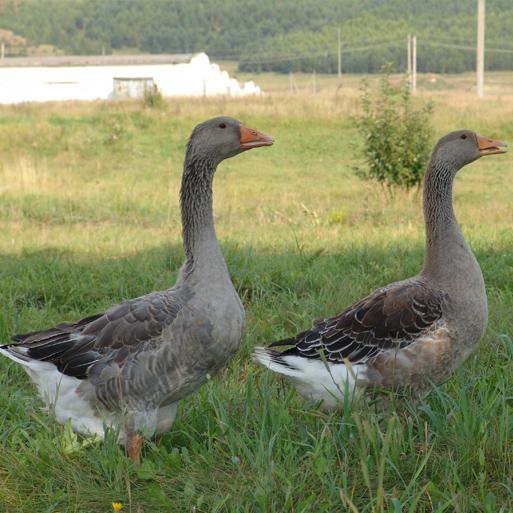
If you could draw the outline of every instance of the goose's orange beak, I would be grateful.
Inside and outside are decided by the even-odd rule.
[[[253,129],[247,127],[241,124],[240,127],[240,147],[245,150],[263,146],[268,146],[272,145],[274,141],[273,137]]]
[[[480,156],[484,156],[489,155],[506,153],[507,149],[501,149],[507,146],[505,142],[498,140],[494,140],[483,136],[477,135],[477,140],[479,151]]]

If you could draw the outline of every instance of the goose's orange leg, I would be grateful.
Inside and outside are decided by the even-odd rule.
[[[127,432],[126,451],[133,463],[137,465],[140,464],[140,457],[141,449],[143,441],[143,437],[139,434],[133,431]]]

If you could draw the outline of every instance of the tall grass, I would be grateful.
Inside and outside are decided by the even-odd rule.
[[[185,141],[195,123],[216,114],[227,113],[276,137],[275,147],[248,152],[221,165],[215,180],[216,226],[233,280],[247,308],[248,322],[243,348],[228,368],[180,405],[177,423],[161,441],[145,444],[143,464],[137,468],[126,459],[112,437],[100,445],[74,436],[43,412],[28,379],[16,365],[0,359],[0,512],[109,512],[111,501],[121,500],[129,512],[411,512],[505,513],[513,510],[513,315],[513,181],[512,156],[490,157],[464,169],[456,181],[456,212],[484,270],[490,305],[490,325],[481,346],[457,373],[419,405],[396,401],[385,411],[376,410],[370,401],[347,404],[341,412],[323,413],[297,396],[289,384],[255,366],[249,359],[251,348],[307,327],[313,317],[334,313],[377,286],[416,273],[423,259],[423,228],[419,193],[399,193],[393,198],[353,177],[354,157],[360,142],[349,118],[356,110],[356,89],[341,93],[312,96],[270,95],[259,99],[169,100],[164,110],[146,109],[135,103],[92,103],[29,105],[0,108],[0,338],[94,313],[118,301],[172,285],[182,259],[178,203],[178,192]],[[437,135],[462,127],[476,129],[486,135],[513,140],[512,103],[435,94],[435,127]]]

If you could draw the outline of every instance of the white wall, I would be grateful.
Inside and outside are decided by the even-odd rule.
[[[229,77],[227,72],[220,70],[219,66],[210,62],[206,54],[202,53],[194,56],[189,63],[180,64],[117,66],[80,66],[58,67],[0,67],[0,103],[17,103],[27,101],[49,101],[106,99],[112,97],[113,77],[135,78],[140,77],[152,77],[164,96],[207,96],[223,94],[238,96],[250,94],[260,94],[260,88],[251,81],[241,84]]]

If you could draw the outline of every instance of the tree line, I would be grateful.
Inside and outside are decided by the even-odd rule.
[[[475,68],[475,54],[471,49],[475,44],[476,20],[476,0],[360,0],[239,0],[30,0],[1,0],[0,5],[0,28],[9,30],[24,38],[29,46],[48,44],[70,54],[97,54],[102,52],[129,51],[156,53],[187,53],[206,51],[212,58],[238,60],[240,69],[248,71],[302,71],[337,72],[337,30],[341,31],[343,72],[378,72],[385,62],[390,62],[398,69],[404,69],[406,62],[406,34],[416,33],[418,41],[418,71],[460,72]],[[511,49],[512,53],[490,51],[486,57],[487,69],[513,69],[513,4],[510,0],[487,0],[487,48]]]

